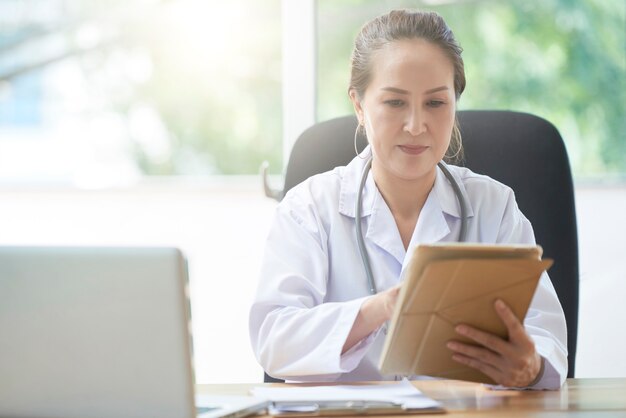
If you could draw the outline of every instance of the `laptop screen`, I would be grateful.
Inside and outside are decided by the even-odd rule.
[[[0,416],[65,417],[95,418],[104,416],[165,418],[195,416],[194,387],[191,360],[190,308],[186,290],[187,282],[186,260],[178,249],[169,248],[25,247],[0,247],[0,377]]]

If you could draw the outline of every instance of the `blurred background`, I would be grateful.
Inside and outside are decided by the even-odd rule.
[[[176,245],[184,250],[190,261],[196,376],[199,383],[260,381],[263,375],[250,350],[247,335],[247,309],[254,291],[265,238],[277,202],[264,197],[258,172],[261,161],[269,161],[273,185],[280,187],[282,169],[291,143],[308,124],[352,113],[347,91],[352,40],[364,22],[395,7],[425,8],[442,14],[463,46],[468,85],[458,105],[462,109],[506,109],[533,113],[554,123],[565,140],[575,178],[581,258],[581,308],[577,375],[581,377],[626,376],[626,332],[621,324],[626,315],[622,296],[626,291],[623,255],[626,245],[626,4],[623,0],[544,0],[540,1],[452,0],[392,1],[356,0],[233,0],[226,2],[199,0],[0,0],[0,245]]]

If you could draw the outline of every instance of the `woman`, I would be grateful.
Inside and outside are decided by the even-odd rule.
[[[398,291],[400,276],[416,244],[458,240],[461,221],[456,195],[437,164],[453,149],[457,155],[461,148],[455,114],[457,101],[466,86],[461,49],[443,19],[435,13],[396,10],[366,23],[355,40],[349,94],[359,121],[358,131],[364,132],[370,145],[348,165],[313,177],[291,190],[280,204],[269,235],[257,295],[250,312],[250,336],[258,361],[271,376],[300,381],[340,381],[393,379],[397,376],[382,376],[377,368],[384,338],[382,325],[391,318]],[[544,272],[523,325],[500,300],[493,307],[509,330],[508,341],[464,325],[457,328],[458,333],[475,341],[480,347],[453,342],[447,345],[453,360],[482,371],[502,386],[559,389],[567,375],[566,325],[563,312],[548,276]],[[532,227],[517,206],[511,189],[489,178],[459,167],[448,166],[468,204],[467,242],[535,244]],[[378,293],[370,296],[355,235],[355,203],[362,171],[371,156],[371,169],[364,186],[362,202],[362,229]]]

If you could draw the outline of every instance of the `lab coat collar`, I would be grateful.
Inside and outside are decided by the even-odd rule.
[[[364,233],[364,237],[393,256],[402,265],[405,254],[400,235],[391,212],[375,184],[371,171],[367,177],[362,197],[362,219],[369,217],[367,229]],[[362,153],[351,161],[345,168],[341,184],[339,207],[339,213],[356,219],[356,204],[358,191],[364,167],[371,156],[369,144]]]
[[[460,203],[452,186],[441,169],[437,166],[437,173],[435,183],[431,192],[435,194],[439,202],[442,211],[452,216],[459,218],[461,217],[460,208]],[[454,166],[446,165],[446,166],[456,181],[466,204],[467,216],[469,218],[474,216],[470,200],[466,189],[464,183],[457,172],[458,168]]]
[[[426,201],[419,218],[409,246],[409,250],[419,243],[425,243],[438,242],[450,233],[450,229],[444,213],[456,217],[460,217],[460,207],[454,190],[442,171],[438,167],[435,183]],[[390,210],[376,186],[371,172],[367,178],[363,194],[362,218],[371,216],[365,236],[369,240],[392,255],[404,267],[406,253],[395,222]],[[355,206],[362,173],[370,153],[368,146],[359,157],[352,160],[345,168],[340,191],[339,212],[344,215],[355,218]],[[473,216],[473,212],[467,196],[467,192],[454,167],[449,167],[458,184],[467,204],[468,217]]]
[[[356,157],[345,167],[341,183],[339,202],[339,212],[344,215],[355,218],[356,214],[355,208],[358,190],[360,183],[364,167],[371,155],[369,144],[362,153]],[[374,198],[378,191],[370,171],[366,182],[362,197],[362,216],[365,217],[371,215],[373,208]]]
[[[359,156],[354,158],[345,168],[341,183],[339,206],[339,212],[344,215],[354,218],[357,195],[363,170],[368,159],[371,155],[369,144]],[[441,210],[449,215],[460,218],[460,205],[456,195],[452,186],[439,167],[438,167],[434,186],[429,197],[430,198],[433,193],[437,199]],[[379,194],[370,171],[368,175],[362,197],[363,201],[362,213],[362,217],[371,216],[377,196],[383,198]],[[467,217],[474,217],[473,211],[467,191],[463,182],[456,171],[456,166],[447,166],[459,186],[462,195],[465,200],[467,208]]]
[[[447,220],[445,214],[453,217],[460,218],[460,204],[452,186],[441,169],[438,166],[435,183],[422,209],[409,245],[407,252],[412,254],[416,246],[422,243],[431,243],[445,240],[451,231]],[[473,216],[473,210],[463,182],[457,172],[455,167],[447,167],[459,186],[462,195],[465,200],[468,218]],[[406,269],[411,258],[405,255],[402,261],[402,273]]]

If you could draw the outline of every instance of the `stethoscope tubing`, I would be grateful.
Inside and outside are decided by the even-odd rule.
[[[364,266],[368,282],[369,290],[372,295],[376,294],[377,290],[374,281],[369,258],[369,255],[365,246],[362,230],[362,197],[364,188],[372,162],[372,158],[369,158],[366,163],[361,178],[359,188],[357,195],[355,215],[357,242],[362,261]]]

